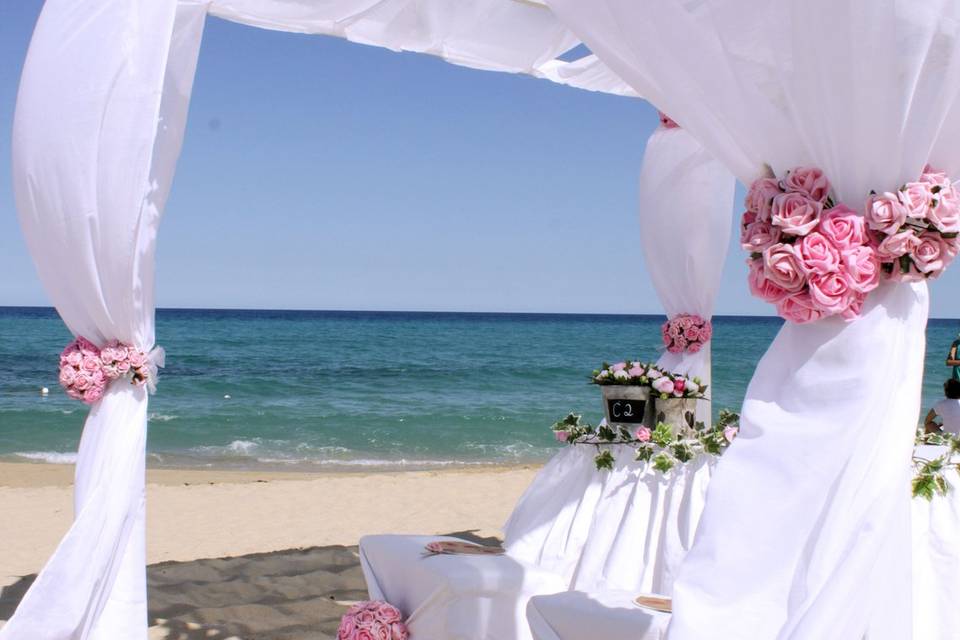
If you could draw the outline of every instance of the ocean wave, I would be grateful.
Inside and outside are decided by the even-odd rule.
[[[179,416],[156,413],[148,413],[148,421],[159,422],[167,422],[178,419]]]
[[[15,452],[11,455],[21,458],[33,461],[49,463],[50,464],[75,464],[77,460],[77,452],[36,451],[32,452]]]

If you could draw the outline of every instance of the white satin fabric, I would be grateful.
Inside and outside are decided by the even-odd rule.
[[[552,595],[536,596],[530,599],[527,609],[527,618],[533,640],[581,640],[593,638],[608,640],[663,640],[669,619],[669,614],[639,608],[633,601],[639,593],[633,591],[608,591],[593,593],[573,591]]]
[[[115,338],[149,352],[154,345],[153,259],[156,233],[178,155],[205,10],[203,5],[150,0],[48,0],[38,22],[23,71],[13,131],[14,189],[24,235],[47,292],[70,331],[99,343]],[[80,442],[75,481],[75,521],[1,633],[2,640],[105,640],[146,638],[146,609],[144,514],[144,474],[147,390],[117,381],[89,412]]]
[[[838,320],[784,328],[759,366],[744,402],[742,433],[720,463],[710,488],[699,535],[676,583],[670,640],[691,640],[705,637],[798,640],[814,637],[901,639],[910,637],[910,591],[905,524],[909,503],[902,479],[918,414],[927,301],[925,285],[885,286],[870,296],[865,317],[846,325]],[[770,165],[777,173],[804,163],[824,169],[840,199],[857,208],[871,189],[890,190],[917,176],[927,161],[955,176],[960,168],[960,149],[955,142],[960,131],[960,2],[949,0],[918,3],[907,0],[701,0],[696,2],[611,0],[547,0],[552,9],[614,72],[676,120],[746,184]]]
[[[641,243],[646,267],[668,318],[680,314],[696,314],[706,319],[711,319],[727,253],[730,235],[735,181],[731,173],[685,131],[679,128],[667,129],[660,127],[648,139],[640,174],[639,192]],[[706,385],[711,383],[710,342],[697,353],[662,353],[656,364],[668,370],[701,378]],[[697,418],[709,424],[712,416],[709,403],[701,403]]]

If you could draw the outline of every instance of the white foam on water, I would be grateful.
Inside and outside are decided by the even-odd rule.
[[[178,419],[179,416],[156,413],[148,413],[148,421],[159,422],[166,422]]]
[[[24,459],[52,464],[75,464],[77,460],[77,452],[71,452],[34,451],[36,452],[15,452],[11,455]]]

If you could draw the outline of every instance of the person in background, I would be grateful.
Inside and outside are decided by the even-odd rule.
[[[946,397],[932,407],[925,418],[925,433],[936,433],[941,431],[960,436],[960,380],[951,377],[944,384],[944,393]],[[940,417],[940,423],[936,422],[936,417]]]
[[[960,380],[960,354],[958,354],[958,347],[960,347],[960,333],[952,343],[946,360],[946,365],[952,367],[952,378],[955,380]]]

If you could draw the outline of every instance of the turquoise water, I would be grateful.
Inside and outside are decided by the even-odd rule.
[[[602,416],[598,390],[587,382],[590,371],[602,361],[623,358],[655,359],[660,345],[659,316],[160,310],[156,330],[168,355],[158,394],[151,399],[148,447],[153,466],[200,466],[310,468],[428,467],[453,464],[511,463],[543,460],[557,449],[547,428],[572,409],[595,423]],[[0,308],[0,456],[57,462],[73,460],[86,408],[61,393],[56,380],[57,356],[70,337],[54,311],[46,309]],[[776,318],[719,317],[714,320],[714,408],[737,408],[755,364],[781,325]],[[960,321],[930,321],[924,406],[937,400],[948,371],[942,362]],[[49,386],[50,396],[41,399],[38,389]]]

